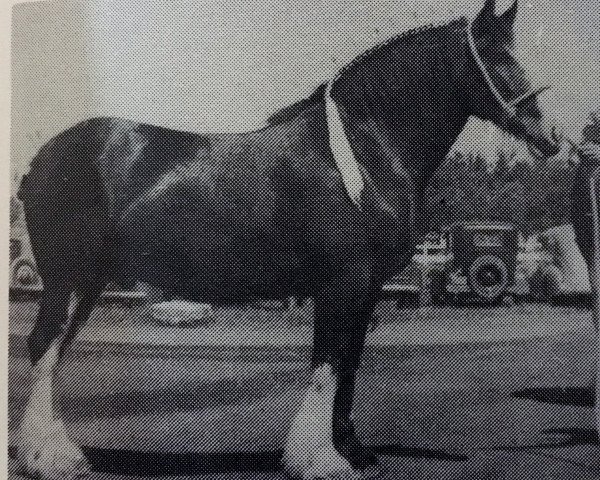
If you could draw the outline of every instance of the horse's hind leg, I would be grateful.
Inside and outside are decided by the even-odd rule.
[[[45,480],[77,478],[85,474],[89,471],[86,459],[79,448],[69,438],[60,414],[53,406],[53,381],[61,358],[74,337],[79,327],[87,320],[104,285],[101,281],[89,286],[76,297],[73,311],[69,316],[71,292],[67,281],[46,281],[41,301],[37,322],[28,340],[33,365],[32,374],[32,388],[20,429],[18,452],[19,460],[24,471],[32,476]]]
[[[110,253],[110,206],[96,160],[103,150],[109,126],[102,119],[82,123],[64,132],[43,147],[32,161],[30,171],[22,180],[18,196],[22,200],[31,246],[44,288],[36,324],[28,340],[32,365],[32,389],[21,426],[18,455],[26,472],[44,480],[74,477],[85,471],[85,460],[80,450],[69,439],[59,413],[53,409],[53,379],[63,352],[74,336],[77,328],[88,316],[102,286],[103,273],[110,267],[112,257],[103,254]],[[69,315],[70,297],[76,290],[83,295],[73,313]]]

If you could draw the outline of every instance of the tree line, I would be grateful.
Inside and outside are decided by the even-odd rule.
[[[570,191],[576,165],[565,158],[549,159],[538,159],[530,157],[524,160],[515,160],[515,153],[499,151],[493,166],[479,155],[455,153],[442,165],[433,178],[426,193],[425,229],[429,231],[437,230],[450,223],[464,221],[500,221],[513,223],[526,235],[558,225],[570,222],[569,214],[570,204]]]

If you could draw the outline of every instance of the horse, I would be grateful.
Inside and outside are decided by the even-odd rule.
[[[20,428],[19,459],[26,473],[44,480],[77,476],[89,468],[81,450],[68,437],[59,412],[52,409],[53,376],[80,326],[87,320],[106,283],[132,277],[190,301],[235,302],[250,298],[312,297],[314,301],[314,332],[310,379],[305,396],[289,429],[282,458],[283,469],[293,478],[367,478],[381,471],[376,454],[357,437],[351,415],[355,382],[369,324],[384,281],[409,262],[414,245],[415,213],[429,181],[471,116],[492,122],[546,156],[558,153],[560,140],[536,99],[541,89],[534,88],[512,53],[517,0],[502,14],[495,13],[495,0],[487,0],[474,19],[462,17],[437,26],[429,25],[397,35],[358,56],[306,99],[275,114],[264,128],[239,134],[205,134],[177,131],[118,118],[90,118],[60,133],[41,148],[21,182],[19,197],[23,202],[32,248],[44,286],[36,322],[27,340],[34,384]]]

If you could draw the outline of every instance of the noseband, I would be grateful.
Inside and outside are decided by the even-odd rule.
[[[549,86],[543,86],[539,88],[528,91],[509,101],[504,98],[494,83],[488,70],[478,51],[472,31],[472,22],[469,22],[467,29],[467,35],[468,41],[472,55],[490,90],[496,100],[501,107],[507,114],[510,118],[516,116],[516,110],[519,104],[533,96],[535,96],[550,88]]]

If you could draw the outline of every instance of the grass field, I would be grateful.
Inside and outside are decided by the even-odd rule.
[[[85,344],[90,348],[97,348],[101,344],[129,346],[134,345],[138,348],[172,348],[171,354],[181,354],[184,348],[187,353],[195,354],[213,349],[247,350],[250,356],[252,350],[263,351],[270,350],[272,355],[288,355],[291,349],[309,350],[312,343],[312,311],[311,307],[281,311],[269,311],[252,308],[226,308],[216,309],[212,318],[202,324],[191,327],[166,326],[153,320],[148,307],[126,307],[105,304],[96,308],[90,319],[79,334],[75,347]],[[479,343],[550,337],[565,334],[590,334],[591,316],[588,311],[569,307],[554,307],[544,304],[526,304],[489,308],[446,308],[431,307],[397,310],[392,302],[381,302],[376,309],[376,319],[367,338],[367,344],[374,346],[408,346]],[[24,339],[33,326],[37,310],[36,304],[31,302],[12,302],[10,313],[11,346],[20,345],[24,348]]]

